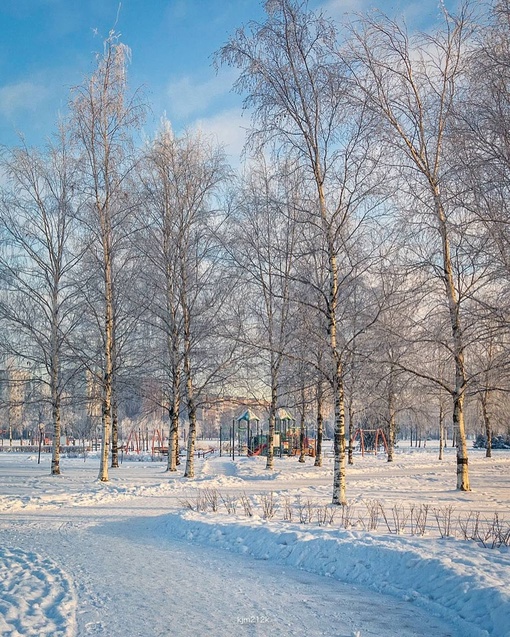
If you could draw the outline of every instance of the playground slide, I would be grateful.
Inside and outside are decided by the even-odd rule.
[[[251,451],[249,455],[253,456],[257,456],[261,454],[261,452],[267,448],[267,443],[263,443],[265,444],[260,445],[257,447],[252,451]]]

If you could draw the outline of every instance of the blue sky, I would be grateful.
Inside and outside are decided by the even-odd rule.
[[[133,52],[128,81],[133,89],[142,86],[152,110],[147,123],[148,133],[165,112],[177,132],[185,126],[197,125],[216,136],[233,156],[241,150],[243,137],[242,131],[250,121],[241,115],[241,98],[230,92],[235,72],[226,68],[217,75],[211,65],[211,56],[237,27],[252,19],[261,19],[263,15],[262,3],[257,0],[122,0],[116,29]],[[17,131],[22,132],[29,144],[39,144],[54,131],[58,111],[66,112],[70,89],[94,69],[94,53],[102,49],[102,39],[115,24],[119,6],[119,0],[0,0],[0,146],[17,144]],[[398,2],[361,0],[316,0],[309,3],[313,8],[321,5],[333,15],[374,5],[391,14],[399,10]],[[438,12],[438,0],[423,0],[419,3],[401,2],[411,20],[425,21]]]

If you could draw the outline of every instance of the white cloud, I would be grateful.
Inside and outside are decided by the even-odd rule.
[[[48,97],[48,88],[36,83],[28,81],[22,81],[20,82],[0,87],[0,114],[7,117],[14,115],[19,111],[34,111]]]
[[[170,111],[173,117],[182,118],[188,118],[193,115],[205,112],[216,100],[228,94],[236,77],[236,71],[230,70],[224,70],[204,81],[199,81],[189,76],[185,76],[169,84],[166,91],[170,104]]]
[[[250,121],[249,114],[244,114],[238,109],[226,110],[207,118],[198,119],[193,123],[192,128],[202,131],[206,135],[211,137],[217,143],[225,148],[225,152],[230,156],[231,163],[237,163],[239,160],[246,141],[246,132],[250,125]]]

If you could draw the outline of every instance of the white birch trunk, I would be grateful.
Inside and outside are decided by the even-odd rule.
[[[440,436],[439,445],[439,454],[438,459],[443,460],[445,444],[445,420],[444,409],[441,401],[440,403],[439,408],[439,438]]]
[[[333,488],[333,494],[332,503],[338,505],[346,505],[346,479],[345,426],[344,391],[340,366],[338,361],[335,376],[336,383],[335,390],[335,421],[334,444],[334,465]]]
[[[179,445],[178,441],[179,421],[179,416],[181,400],[181,372],[179,360],[179,336],[177,322],[176,310],[174,306],[173,289],[173,272],[168,263],[169,256],[167,253],[167,267],[166,271],[167,283],[167,321],[171,328],[167,338],[167,349],[170,362],[171,386],[169,400],[170,432],[169,438],[168,459],[167,470],[171,472],[176,472],[179,456]],[[169,250],[169,246],[165,244],[165,251]]]
[[[325,199],[320,177],[318,174],[316,181],[318,186],[321,215],[326,232],[329,264],[329,285],[328,324],[330,339],[331,358],[333,365],[332,381],[334,397],[335,428],[334,433],[334,467],[332,504],[346,505],[346,475],[345,412],[342,362],[338,351],[337,332],[338,278],[338,272],[334,241],[331,236],[331,229],[328,224]]]
[[[433,184],[436,214],[438,219],[442,243],[444,280],[446,294],[448,302],[453,342],[453,352],[455,367],[455,387],[452,394],[453,400],[453,423],[457,446],[457,489],[464,491],[470,491],[467,444],[465,431],[464,408],[466,377],[464,362],[464,349],[463,336],[460,318],[460,308],[454,280],[450,246],[446,217],[440,197],[438,184]]]
[[[61,472],[60,467],[60,445],[61,429],[60,406],[58,391],[56,391],[52,381],[51,393],[52,395],[52,411],[53,433],[52,459],[51,462],[51,475],[60,475]]]
[[[196,410],[192,394],[190,394],[191,388],[186,389],[188,393],[187,397],[189,425],[187,449],[187,456],[184,477],[191,478],[195,477],[194,461],[194,457],[196,442]]]
[[[322,384],[320,380],[319,380],[317,388],[317,423],[316,454],[315,459],[314,466],[318,467],[322,467],[322,451],[323,429],[323,399]]]
[[[269,419],[268,421],[269,425],[267,447],[266,469],[270,470],[274,470],[274,448],[275,426],[277,398],[277,391],[273,382],[272,386],[270,407],[269,412]]]
[[[51,468],[51,475],[60,475],[60,444],[61,432],[60,409],[59,376],[58,336],[58,301],[57,292],[54,290],[52,302],[51,350],[50,379],[50,386],[52,413],[53,433],[53,438]]]
[[[117,399],[115,395],[115,391],[113,391],[112,400],[112,425],[111,448],[111,468],[119,468],[118,449],[118,408]]]
[[[105,337],[103,389],[102,412],[102,430],[99,474],[98,478],[101,482],[105,482],[109,480],[108,469],[108,462],[112,416],[112,392],[113,370],[113,324],[114,320],[111,259],[111,253],[109,249],[110,235],[108,231],[108,227],[107,220],[103,220],[103,227],[106,231],[103,234],[104,263],[105,305]]]
[[[194,457],[196,441],[196,408],[195,404],[191,362],[191,331],[190,318],[187,306],[183,298],[184,344],[184,370],[186,382],[186,397],[189,425],[186,464],[184,477],[193,478],[195,474],[194,465]]]
[[[179,441],[178,437],[179,431],[179,418],[181,399],[181,390],[180,386],[181,380],[181,376],[179,364],[178,339],[177,326],[174,319],[172,331],[172,336],[169,340],[168,344],[172,361],[171,365],[172,383],[169,412],[170,420],[170,428],[167,471],[171,472],[175,472],[179,463]]]
[[[394,454],[396,431],[395,397],[393,383],[393,364],[390,373],[390,378],[388,396],[388,439],[387,443],[388,447],[387,454],[387,462],[393,462],[394,458]]]
[[[349,438],[348,447],[348,464],[353,466],[354,462],[353,456],[354,450],[354,437],[355,433],[354,428],[354,412],[352,396],[350,396],[348,402],[348,414],[349,418],[348,433],[348,440]]]
[[[305,463],[305,457],[306,453],[305,446],[305,398],[304,389],[302,389],[301,396],[301,402],[300,425],[300,448],[299,463]]]
[[[488,458],[492,457],[492,428],[488,408],[488,390],[486,389],[482,395],[481,400],[482,412],[487,441],[486,446],[486,457]]]
[[[169,445],[168,452],[167,471],[172,472],[177,471],[177,459],[179,451],[178,442],[178,424],[179,418],[178,407],[176,411],[174,404],[169,411],[171,427],[170,425]]]

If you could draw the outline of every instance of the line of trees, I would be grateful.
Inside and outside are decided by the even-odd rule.
[[[299,416],[303,462],[305,419],[316,419],[319,467],[325,404],[332,404],[334,415],[333,504],[346,504],[346,464],[352,463],[355,426],[367,420],[385,428],[392,462],[398,427],[406,419],[435,418],[443,451],[448,416],[457,450],[457,489],[470,490],[465,407],[478,411],[487,439],[487,455],[491,456],[491,439],[509,388],[508,366],[510,157],[508,153],[510,2],[501,0],[483,7],[464,1],[454,14],[442,7],[439,23],[427,33],[410,32],[402,22],[378,13],[351,17],[340,25],[302,0],[267,0],[265,20],[239,28],[217,54],[216,61],[239,69],[236,85],[252,117],[247,163],[237,174],[227,164],[223,150],[198,132],[176,135],[164,118],[152,140],[136,142],[147,106],[126,84],[129,49],[111,31],[90,77],[72,91],[68,114],[48,148],[37,150],[23,143],[2,153],[2,167],[7,179],[0,200],[0,294],[1,346],[5,359],[27,369],[39,400],[49,405],[53,430],[52,473],[60,473],[59,448],[62,418],[80,404],[100,397],[102,433],[100,480],[108,480],[108,462],[117,467],[119,412],[135,399],[165,413],[169,424],[168,472],[177,470],[179,421],[184,413],[189,424],[185,476],[193,477],[198,408],[206,396],[257,394],[270,404],[268,470],[275,466],[271,451],[278,406],[291,405]]]

